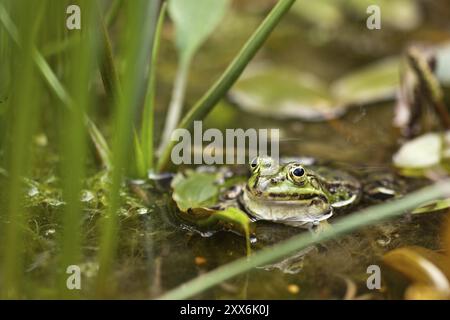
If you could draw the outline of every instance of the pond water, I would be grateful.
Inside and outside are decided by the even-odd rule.
[[[321,299],[339,299],[352,296],[352,282],[357,288],[357,296],[376,298],[401,298],[401,286],[405,285],[401,277],[394,277],[381,292],[368,290],[366,286],[368,265],[380,265],[383,271],[383,279],[389,279],[390,270],[382,265],[381,258],[384,253],[400,246],[418,245],[434,249],[439,249],[438,236],[442,214],[429,214],[421,216],[406,215],[400,219],[361,230],[343,238],[327,242],[293,255],[290,259],[254,270],[222,284],[196,298],[294,299],[298,298]],[[189,228],[183,228],[184,224],[176,218],[175,205],[171,203],[169,195],[163,194],[157,201],[156,214],[142,216],[141,224],[155,228],[146,232],[152,256],[141,256],[140,267],[144,273],[149,267],[153,271],[146,275],[156,296],[161,293],[201,274],[245,255],[245,238],[229,232],[218,232],[207,238]],[[332,123],[304,124],[283,122],[284,136],[291,137],[281,149],[283,155],[292,156],[300,154],[342,163],[362,172],[374,170],[389,171],[392,152],[396,146],[390,122],[392,115],[392,104],[382,104],[374,106],[356,109],[345,117]],[[269,223],[258,222],[256,228],[258,241],[252,245],[256,248],[284,240],[305,230]],[[252,124],[277,126],[273,120],[256,119],[252,115]],[[124,283],[128,283],[124,274]]]

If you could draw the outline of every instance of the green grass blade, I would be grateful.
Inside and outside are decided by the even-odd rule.
[[[22,36],[22,46],[14,49],[11,62],[15,67],[10,98],[7,103],[11,105],[9,116],[8,128],[13,138],[8,141],[7,160],[7,168],[9,174],[6,199],[6,213],[1,211],[2,221],[0,236],[3,250],[0,269],[1,273],[1,295],[5,298],[22,298],[22,284],[24,280],[23,257],[26,240],[24,229],[26,218],[26,212],[23,206],[24,196],[22,178],[28,174],[31,163],[29,155],[30,151],[35,118],[38,113],[39,106],[37,102],[40,94],[35,66],[31,53],[37,38],[37,34],[46,5],[46,1],[40,1],[32,4],[19,1],[13,3],[11,7],[14,15],[19,22],[17,26],[15,37]],[[5,7],[1,5],[0,15],[3,22],[6,12]]]
[[[105,22],[106,26],[111,26],[117,18],[118,14],[123,2],[123,0],[114,0],[114,1],[110,6],[105,16]]]
[[[59,54],[63,52],[76,46],[79,39],[75,36],[71,36],[61,41],[53,42],[46,44],[42,47],[40,51],[42,55],[46,58]],[[120,8],[122,4],[123,0],[115,0],[108,9],[105,15],[105,23],[106,27],[111,26],[115,21],[117,17]]]
[[[191,58],[180,61],[175,78],[171,99],[167,112],[163,133],[162,133],[160,145],[158,149],[158,154],[161,154],[170,142],[171,135],[174,129],[176,128],[180,118],[183,107],[189,72],[191,62]]]
[[[34,61],[43,77],[47,82],[49,86],[58,98],[63,102],[65,106],[70,108],[73,104],[73,100],[70,96],[40,52],[34,47],[30,49],[31,50]],[[111,166],[110,152],[105,139],[94,123],[85,115],[85,121],[89,134],[103,164],[106,168],[110,168]],[[19,47],[21,45],[21,41],[17,32],[17,28],[16,27],[10,18],[4,6],[0,3],[0,20],[10,36]]]
[[[100,60],[100,71],[105,89],[111,103],[117,100],[121,94],[121,90],[120,83],[117,71],[115,66],[112,49],[111,43],[106,24],[101,17],[101,22],[102,46],[102,54]]]
[[[141,129],[140,137],[141,147],[147,171],[153,170],[154,166],[154,111],[156,87],[156,73],[161,36],[167,9],[167,1],[162,6],[160,11],[152,50],[147,91],[143,111]]]
[[[140,101],[140,95],[145,89],[145,72],[150,54],[159,7],[159,1],[136,0],[125,3],[126,12],[129,23],[127,24],[124,37],[121,39],[124,50],[124,58],[127,63],[123,76],[123,92],[116,104],[114,112],[112,128],[114,133],[112,147],[112,161],[111,184],[108,194],[109,204],[107,214],[101,219],[101,228],[102,232],[98,257],[99,263],[99,270],[96,283],[96,295],[102,297],[111,294],[114,290],[114,279],[111,274],[117,247],[119,222],[118,217],[118,211],[120,207],[120,190],[128,165],[128,156],[133,137],[133,123]]]
[[[85,117],[85,121],[88,128],[89,134],[97,152],[99,158],[104,167],[108,170],[111,170],[112,166],[111,153],[110,149],[104,137],[100,131],[97,127],[94,122],[93,122],[87,117]]]
[[[138,134],[137,134],[136,130],[133,130],[133,134],[134,138],[133,137],[134,155],[134,166],[133,170],[137,171],[131,174],[138,177],[142,179],[145,179],[147,171],[146,168],[145,158],[142,149]]]
[[[296,0],[280,0],[250,38],[222,75],[205,94],[194,106],[182,120],[178,127],[181,128],[191,129],[194,121],[203,119],[221,99],[236,81],[242,73],[247,65],[262,46],[271,33]],[[170,159],[171,151],[176,142],[171,141],[165,148],[158,162],[158,171],[163,171],[168,169],[170,165]]]
[[[81,200],[81,193],[85,176],[85,162],[79,159],[86,159],[87,153],[85,116],[88,112],[91,99],[91,94],[88,89],[88,84],[94,75],[95,65],[95,53],[97,46],[98,38],[95,32],[84,33],[79,31],[77,35],[79,38],[78,45],[69,52],[65,67],[68,75],[68,87],[71,91],[71,95],[74,99],[72,108],[63,108],[63,129],[60,134],[61,144],[61,172],[63,199],[66,204],[62,217],[62,232],[58,240],[60,246],[58,284],[59,298],[74,298],[79,296],[79,290],[68,290],[66,283],[67,277],[66,270],[71,265],[81,266],[82,258],[81,244],[83,240],[82,233],[82,218],[83,210]],[[95,9],[91,0],[84,0],[80,2],[82,10],[85,14],[83,27],[96,30]]]
[[[241,258],[231,263],[222,266],[210,272],[185,283],[160,297],[160,299],[186,299],[202,292],[226,280],[250,270],[256,267],[273,262],[297,251],[299,251],[311,245],[341,236],[361,227],[372,225],[379,222],[402,215],[408,210],[413,209],[426,202],[450,195],[450,181],[445,181],[422,189],[410,194],[399,200],[385,203],[365,209],[336,221],[329,230],[326,230],[316,235],[305,232],[284,242],[262,250],[258,252],[249,258]]]

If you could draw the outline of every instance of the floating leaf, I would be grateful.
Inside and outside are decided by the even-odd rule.
[[[344,114],[349,107],[362,104],[366,104],[393,98],[399,85],[399,58],[387,58],[355,71],[337,80],[329,87],[314,75],[278,66],[271,66],[255,67],[244,75],[235,85],[229,95],[232,100],[244,110],[261,115],[275,118],[288,119],[296,118],[311,121],[320,121],[335,118]]]
[[[203,172],[197,172],[190,170],[183,174],[179,174],[175,176],[172,182],[173,193],[172,197],[181,211],[181,218],[187,220],[202,229],[213,230],[231,230],[245,235],[247,242],[247,253],[250,253],[250,219],[247,214],[236,207],[228,207],[222,211],[210,208],[218,203],[219,187],[217,181],[219,177],[217,173]]]
[[[412,140],[404,144],[393,157],[394,165],[400,168],[419,169],[424,169],[439,164],[441,160],[442,151],[442,135],[437,133],[427,133]]]
[[[190,59],[201,45],[217,26],[224,15],[228,6],[229,0],[170,0],[168,8],[170,16],[174,22],[176,29],[176,43],[181,56],[183,60]]]
[[[376,101],[394,98],[396,90],[399,85],[399,60],[396,56],[390,58],[386,58],[354,71],[334,82],[331,87],[331,92],[338,104],[342,104],[346,105],[353,104],[365,104]]]
[[[334,118],[342,114],[345,110],[333,104],[328,92],[326,85],[322,83],[314,75],[276,66],[266,66],[246,73],[235,85],[230,93],[230,98],[242,108],[247,111],[266,116],[277,118],[297,118],[314,121],[318,121],[326,119]]]
[[[219,188],[216,182],[218,176],[214,173],[187,171],[184,177],[181,173],[174,177],[172,182],[173,194],[172,196],[178,207],[181,211],[185,212],[193,208],[199,208],[213,206],[217,201],[219,192]]]

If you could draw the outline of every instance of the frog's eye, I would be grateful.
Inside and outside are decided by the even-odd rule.
[[[292,172],[293,176],[297,177],[301,177],[303,176],[305,172],[303,168],[295,168]]]
[[[304,182],[306,176],[304,168],[300,166],[295,166],[291,168],[289,172],[290,179],[297,183],[303,183],[303,180]]]

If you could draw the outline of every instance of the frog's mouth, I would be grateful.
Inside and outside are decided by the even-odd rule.
[[[318,203],[323,202],[327,203],[328,201],[325,195],[320,193],[262,193],[258,194],[251,191],[246,187],[244,191],[248,198],[254,201],[265,202],[286,202],[286,204],[292,204],[304,202],[313,205]]]
[[[287,224],[298,225],[318,222],[329,218],[332,214],[332,208],[328,200],[324,195],[311,193],[305,194],[289,194],[288,197],[281,195],[273,197],[270,195],[255,195],[245,189],[240,199],[241,204],[249,214],[253,216],[257,220],[268,220]]]

